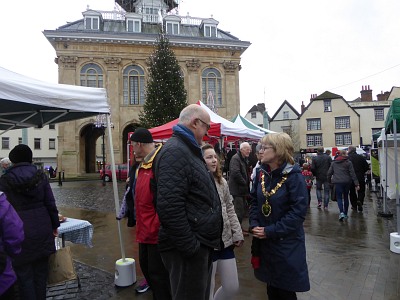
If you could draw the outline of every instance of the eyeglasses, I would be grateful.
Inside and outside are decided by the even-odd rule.
[[[271,146],[261,146],[260,152],[261,150],[264,151],[268,149],[275,148]]]
[[[199,118],[196,119],[198,120],[204,124],[206,126],[207,130],[209,130],[211,126],[211,125],[205,122]]]

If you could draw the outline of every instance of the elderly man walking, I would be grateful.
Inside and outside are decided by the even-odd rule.
[[[244,142],[240,144],[240,151],[233,156],[230,162],[229,171],[229,188],[230,192],[233,197],[234,201],[234,206],[239,222],[241,225],[244,217],[246,205],[246,200],[249,195],[249,173],[247,160],[251,152],[251,148],[248,142]],[[243,230],[243,234],[247,237],[249,233],[246,230]]]
[[[177,300],[208,300],[212,266],[212,255],[213,249],[221,249],[222,220],[221,203],[212,175],[208,172],[200,147],[204,136],[210,128],[210,117],[206,110],[198,105],[192,104],[183,109],[180,114],[178,125],[173,127],[173,134],[160,151],[158,155],[155,172],[157,185],[157,211],[161,225],[159,233],[159,249],[164,264],[169,273],[172,299]]]
[[[324,209],[328,209],[330,185],[328,181],[327,174],[331,164],[332,160],[330,156],[324,153],[324,148],[320,146],[317,150],[317,156],[312,157],[312,163],[311,170],[313,174],[316,178],[316,194],[318,202],[318,208],[321,208],[322,204],[322,187],[324,190]]]

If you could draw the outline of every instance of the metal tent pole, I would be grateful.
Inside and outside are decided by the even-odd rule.
[[[397,233],[399,233],[400,231],[400,217],[399,219],[400,207],[399,199],[398,176],[398,157],[397,148],[398,150],[397,143],[397,121],[394,117],[393,121],[394,141],[394,148],[395,168],[395,187],[396,203],[397,211],[396,209],[397,223]]]
[[[118,191],[117,180],[115,165],[115,159],[113,149],[112,135],[111,128],[110,115],[107,115],[107,123],[109,142],[110,156],[111,162],[112,178],[113,190],[115,205],[116,215],[118,215],[120,209]],[[123,241],[122,237],[120,220],[117,221],[119,237],[121,252],[122,260],[125,261],[125,253]]]

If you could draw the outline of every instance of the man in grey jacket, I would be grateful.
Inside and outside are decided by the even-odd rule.
[[[317,150],[317,156],[313,156],[311,170],[313,174],[316,178],[316,194],[318,202],[318,208],[321,208],[322,204],[322,187],[324,190],[324,209],[328,209],[330,185],[327,179],[327,174],[330,167],[332,161],[331,157],[324,153],[324,148],[320,146]]]
[[[248,142],[244,142],[240,144],[240,151],[233,156],[230,162],[229,171],[229,188],[230,192],[233,197],[235,210],[240,224],[241,224],[244,217],[246,204],[246,199],[249,194],[249,176],[248,165],[246,160],[249,156],[251,152],[251,148]],[[244,230],[243,234],[247,236],[248,232]]]

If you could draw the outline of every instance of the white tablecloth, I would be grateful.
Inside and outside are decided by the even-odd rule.
[[[89,222],[85,220],[76,219],[72,218],[67,218],[66,222],[61,223],[58,229],[59,237],[61,237],[64,245],[64,241],[70,241],[77,244],[83,244],[89,247],[93,247],[92,243],[93,231],[93,225]]]

